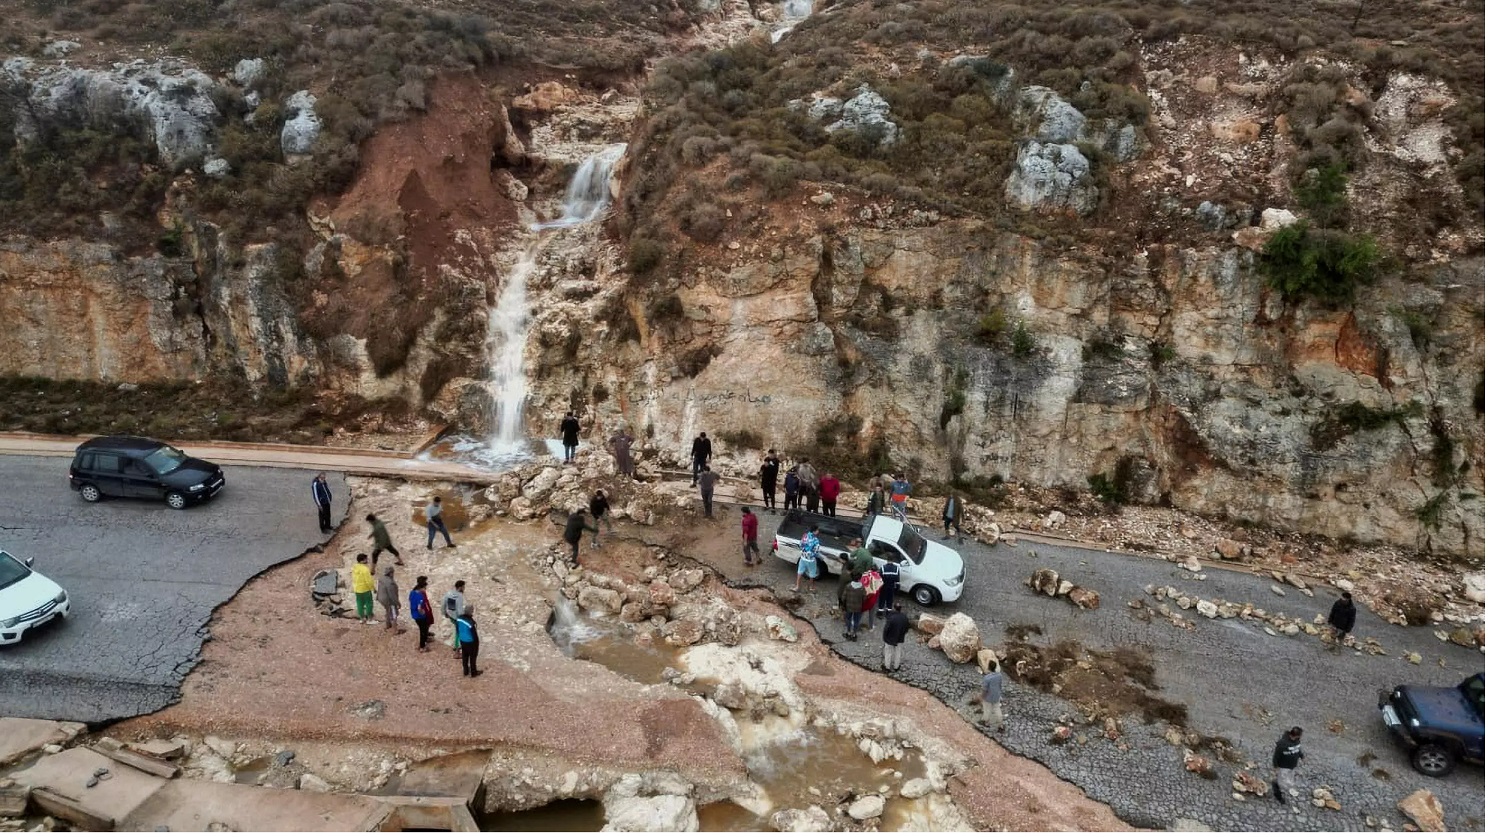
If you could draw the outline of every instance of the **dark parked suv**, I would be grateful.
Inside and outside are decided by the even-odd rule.
[[[111,436],[93,439],[78,446],[69,474],[71,487],[87,502],[96,502],[105,496],[162,499],[172,508],[179,509],[215,496],[226,485],[221,468],[213,463],[194,458],[163,442],[141,437]]]
[[[1430,776],[1442,776],[1451,772],[1459,761],[1483,763],[1485,742],[1484,711],[1484,674],[1478,673],[1467,678],[1455,687],[1397,686],[1393,691],[1380,693],[1379,706],[1386,727],[1411,750],[1411,763],[1417,771]]]

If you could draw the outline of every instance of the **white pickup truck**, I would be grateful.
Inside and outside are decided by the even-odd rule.
[[[793,564],[799,560],[801,538],[812,524],[819,525],[820,553],[825,570],[834,574],[841,573],[850,538],[861,537],[878,567],[892,560],[900,565],[899,589],[908,592],[920,606],[930,607],[942,602],[954,602],[962,595],[964,584],[964,563],[958,552],[944,545],[927,540],[911,527],[887,515],[879,515],[868,521],[824,516],[791,509],[786,515],[775,533],[772,551],[778,558]]]

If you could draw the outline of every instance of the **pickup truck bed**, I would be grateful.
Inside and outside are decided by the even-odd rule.
[[[793,509],[788,511],[776,531],[777,536],[799,542],[813,523],[819,526],[818,534],[824,551],[848,552],[848,542],[853,538],[866,538],[867,520],[859,518],[832,517]]]

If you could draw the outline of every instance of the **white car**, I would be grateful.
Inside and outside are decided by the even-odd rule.
[[[65,618],[70,608],[70,602],[64,589],[47,577],[31,569],[32,559],[21,560],[0,549],[0,646],[18,643],[25,632],[57,618]]]

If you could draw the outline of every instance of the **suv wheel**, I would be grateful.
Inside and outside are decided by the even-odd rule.
[[[165,499],[168,506],[177,510],[184,509],[187,504],[187,498],[181,492],[172,491],[166,495]]]
[[[1440,744],[1432,742],[1427,742],[1419,746],[1412,755],[1412,763],[1416,770],[1423,774],[1434,777],[1445,776],[1454,769],[1456,759],[1451,750]]]
[[[97,487],[91,484],[83,484],[79,490],[80,495],[86,502],[93,503],[98,502],[102,497],[101,493]]]
[[[940,597],[937,591],[933,588],[927,585],[918,585],[911,591],[914,599],[921,607],[932,607],[940,603]]]

